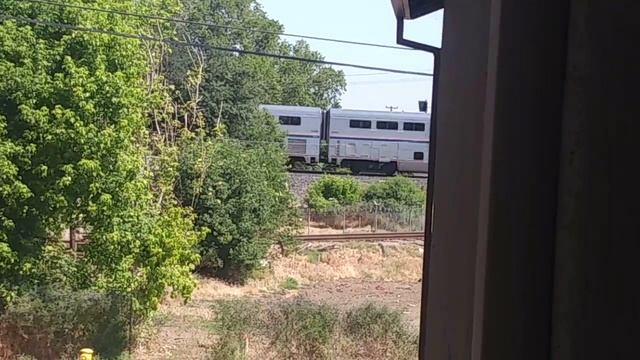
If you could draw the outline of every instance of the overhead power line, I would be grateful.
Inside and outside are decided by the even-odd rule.
[[[343,76],[348,77],[360,77],[379,76],[393,76],[397,74],[391,74],[387,72],[377,72],[375,73],[348,73]],[[396,79],[399,80],[404,80],[402,79]]]
[[[177,23],[196,25],[216,28],[259,33],[298,38],[304,39],[355,45],[390,49],[415,51],[414,49],[405,47],[356,41],[305,35],[288,33],[252,28],[243,27],[239,26],[223,25],[206,22],[202,22],[187,20],[171,17],[165,17],[153,15],[149,15],[109,9],[91,7],[82,5],[68,4],[44,0],[21,0],[25,2],[43,4],[61,7],[72,8],[83,10],[128,16],[136,17],[145,19],[167,21]]]
[[[392,73],[416,75],[417,76],[433,76],[433,73],[428,73],[395,69],[354,64],[304,58],[292,56],[258,52],[254,51],[205,45],[171,39],[165,39],[142,35],[110,31],[101,29],[80,27],[72,25],[59,23],[42,21],[28,18],[18,17],[7,15],[0,15],[0,19],[7,20],[13,20],[36,25],[53,27],[77,31],[103,34],[141,40],[152,41],[182,46],[192,47],[231,53],[265,57],[302,62],[324,65],[355,68],[368,70],[381,71]]]

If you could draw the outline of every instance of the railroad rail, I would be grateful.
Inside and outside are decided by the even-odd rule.
[[[340,172],[328,171],[307,170],[301,169],[288,169],[289,173],[299,174],[322,175],[348,176],[359,177],[359,176],[366,177],[388,177],[401,176],[410,178],[423,179],[428,179],[428,174],[410,173],[406,173],[406,172],[389,175],[375,172],[361,172],[357,174]]]
[[[341,242],[364,241],[375,241],[396,240],[413,241],[417,240],[422,241],[424,240],[424,232],[409,232],[401,233],[395,232],[397,233],[357,233],[333,234],[311,235],[302,235],[297,238],[302,242]]]

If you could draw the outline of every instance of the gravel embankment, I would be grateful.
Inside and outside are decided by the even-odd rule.
[[[303,200],[306,194],[308,187],[323,176],[322,174],[296,173],[289,173],[289,185],[291,190],[299,201]],[[356,176],[352,176],[364,184],[368,184],[388,179],[388,177]],[[411,178],[425,188],[426,188],[427,182],[427,178]]]

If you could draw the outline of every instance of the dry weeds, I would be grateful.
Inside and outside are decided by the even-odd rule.
[[[228,298],[267,298],[282,301],[296,297],[299,291],[285,291],[280,286],[290,277],[296,279],[303,289],[314,284],[347,280],[373,281],[404,284],[420,282],[422,271],[422,248],[417,245],[412,245],[356,243],[327,249],[307,249],[298,254],[288,257],[275,257],[270,260],[267,268],[255,279],[242,286],[229,284],[215,279],[199,279],[199,286],[187,304],[169,298],[162,306],[156,318],[147,331],[134,355],[134,359],[207,359],[216,342],[216,337],[208,326],[215,317],[212,308],[216,300]],[[275,358],[264,352],[264,347],[255,343],[250,346],[248,358],[265,359]],[[364,298],[368,294],[361,294]]]

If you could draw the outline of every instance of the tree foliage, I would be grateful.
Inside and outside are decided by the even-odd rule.
[[[358,181],[351,177],[326,175],[311,185],[308,190],[306,201],[311,208],[321,211],[327,210],[339,206],[343,206],[356,204],[362,200],[363,192],[362,186]]]
[[[47,277],[47,266],[55,266],[53,259],[69,257],[56,251],[63,229],[82,228],[89,232],[90,242],[82,259],[68,260],[91,276],[74,279],[69,286],[90,287],[133,294],[141,311],[152,310],[168,287],[187,297],[195,285],[191,273],[198,259],[194,249],[202,234],[194,229],[192,213],[170,201],[159,201],[152,187],[153,179],[146,164],[149,141],[147,110],[151,95],[145,81],[150,68],[146,53],[139,40],[5,21],[0,26],[0,130],[0,178],[0,274],[0,295],[7,302],[16,292],[59,279]],[[106,14],[88,13],[75,9],[16,2],[2,2],[0,12],[85,27],[125,33],[149,33],[152,28],[144,20]],[[154,1],[113,1],[101,1],[101,7],[144,12]]]
[[[200,138],[190,142],[184,149],[181,159],[180,197],[185,205],[192,206],[198,214],[198,225],[210,229],[210,233],[201,244],[202,270],[213,271],[232,280],[244,280],[254,270],[258,268],[271,246],[284,241],[292,235],[292,230],[296,227],[294,200],[287,188],[287,179],[285,169],[286,156],[281,144],[266,144],[256,145],[231,139],[208,139]]]
[[[271,245],[289,239],[296,222],[284,166],[283,135],[274,119],[256,108],[259,103],[283,103],[324,107],[339,106],[339,98],[346,85],[342,73],[325,66],[216,52],[211,46],[230,47],[317,59],[323,58],[303,41],[293,44],[280,40],[281,25],[267,17],[255,0],[103,0],[99,8],[165,16],[274,31],[270,34],[221,28],[171,24],[148,19],[21,1],[0,2],[0,13],[47,22],[114,32],[172,38],[208,45],[207,50],[191,47],[174,48],[167,44],[11,20],[0,21],[0,231],[0,307],[37,288],[88,289],[104,293],[127,294],[142,314],[155,309],[167,288],[186,298],[196,285],[191,273],[199,262],[198,248],[203,252],[203,264],[223,273],[244,276],[259,265]],[[83,229],[89,241],[82,257],[72,257],[59,245],[63,232],[70,229]],[[85,4],[87,0],[69,0],[64,4]]]
[[[260,140],[271,139],[251,137],[259,134],[247,133],[246,129],[253,127],[257,106],[264,103],[312,106],[326,108],[331,106],[338,107],[340,97],[346,86],[343,73],[327,66],[222,52],[209,48],[204,50],[204,77],[202,85],[203,95],[203,108],[209,123],[220,117],[226,126],[230,137],[248,140]],[[184,0],[183,18],[199,22],[208,22],[222,25],[263,30],[271,33],[266,33],[196,25],[183,25],[178,31],[182,39],[214,47],[234,48],[321,60],[323,55],[310,49],[309,45],[303,41],[292,43],[281,40],[278,34],[284,29],[278,22],[269,18],[256,0],[224,0],[216,1]],[[184,52],[177,51],[171,55],[169,75],[180,89],[184,88],[184,78],[188,81],[193,57]]]
[[[372,184],[367,187],[364,194],[364,200],[368,202],[375,202],[385,208],[390,210],[411,207],[423,208],[426,204],[426,194],[423,188],[415,182],[408,178],[404,177],[394,177],[389,179]]]

